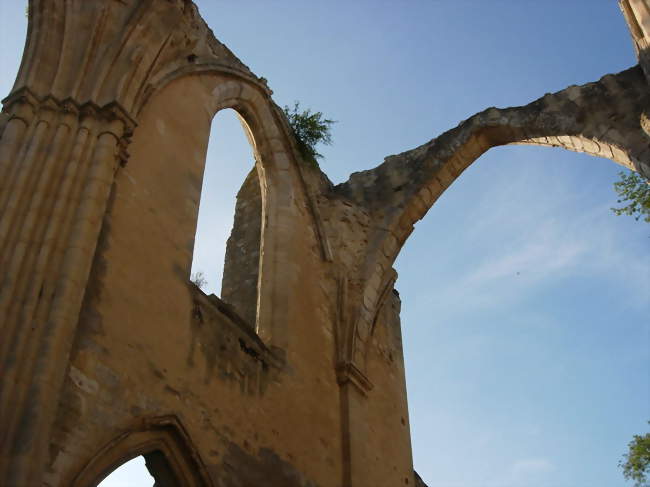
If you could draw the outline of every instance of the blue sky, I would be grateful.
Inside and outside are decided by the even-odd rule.
[[[618,462],[633,434],[646,432],[650,407],[650,226],[627,217],[617,217],[608,209],[617,203],[612,186],[620,167],[608,161],[556,149],[514,146],[490,150],[459,178],[417,226],[396,263],[400,295],[415,468],[432,487],[625,487]],[[622,71],[636,62],[626,26],[614,0],[469,0],[313,2],[283,0],[242,2],[205,0],[196,3],[214,31],[254,72],[267,78],[277,103],[290,105],[296,100],[339,121],[333,128],[334,145],[320,149],[326,158],[320,164],[334,182],[344,181],[351,172],[376,166],[384,157],[419,145],[488,106],[522,105],[548,92],[595,80],[606,73]],[[194,265],[207,275],[209,291],[219,292],[225,242],[231,226],[235,193],[252,164],[250,149],[232,111],[216,116],[209,149]],[[8,94],[21,56],[25,25],[23,1],[0,2],[1,65],[0,93]],[[138,485],[136,474],[128,473],[111,485]]]

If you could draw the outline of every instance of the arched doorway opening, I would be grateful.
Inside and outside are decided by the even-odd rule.
[[[158,487],[201,487],[212,485],[208,475],[199,455],[181,424],[173,417],[150,418],[142,429],[126,432],[104,445],[74,477],[69,484],[74,487],[112,487],[134,485],[154,485]]]
[[[147,467],[145,457],[139,456],[119,466],[99,483],[98,487],[152,487],[156,481]]]

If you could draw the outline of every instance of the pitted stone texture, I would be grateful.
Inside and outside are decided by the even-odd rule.
[[[262,221],[262,200],[259,179],[256,168],[252,168],[237,195],[233,228],[227,242],[221,293],[221,299],[231,304],[249,326],[254,329],[256,323],[261,231]]]

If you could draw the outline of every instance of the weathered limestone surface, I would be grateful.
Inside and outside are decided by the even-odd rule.
[[[270,89],[213,36],[190,0],[33,0],[30,5],[27,46],[14,89],[4,101],[0,122],[0,270],[0,485],[91,486],[133,456],[142,455],[159,484],[185,486],[373,487],[424,484],[413,471],[401,341],[400,304],[393,262],[413,228],[447,187],[487,149],[502,144],[552,145],[607,158],[649,176],[647,54],[650,13],[647,0],[621,0],[641,65],[582,86],[572,86],[523,107],[485,110],[418,148],[388,158],[376,168],[352,175],[346,183],[334,187],[323,173],[301,161],[282,111],[272,102]],[[221,298],[205,295],[188,281],[210,123],[215,113],[224,108],[236,109],[252,144],[256,163],[238,194],[234,226],[228,245]]]
[[[648,79],[650,79],[650,9],[647,0],[619,0],[619,5],[627,22],[640,65]]]
[[[253,169],[248,175],[238,193],[236,201],[233,230],[227,242],[221,293],[222,298],[233,306],[244,320],[253,326],[256,321],[257,299],[257,291],[259,276],[260,246],[262,223],[262,198],[260,184],[257,170]]]

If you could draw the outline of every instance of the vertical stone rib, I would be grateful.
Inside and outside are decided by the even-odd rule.
[[[111,77],[117,75],[114,72],[115,68],[119,63],[120,59],[128,49],[138,45],[137,41],[133,39],[140,35],[144,35],[140,27],[146,25],[150,22],[150,18],[156,16],[157,12],[155,8],[151,8],[151,4],[152,0],[142,0],[135,3],[135,7],[131,11],[130,17],[122,27],[123,31],[120,36],[120,43],[118,48],[106,53],[107,58],[97,66],[98,69],[94,76],[94,88],[89,94],[89,98],[99,100],[102,92],[106,91],[106,87]],[[110,62],[107,56],[111,56]]]
[[[4,298],[0,303],[0,312],[5,312],[6,306],[4,299],[9,299],[9,310],[6,316],[10,322],[25,302],[23,294],[29,282],[33,282],[35,278],[32,267],[32,263],[38,253],[43,231],[48,225],[47,217],[50,209],[46,207],[45,200],[54,183],[58,183],[58,176],[63,165],[58,162],[62,157],[67,144],[70,127],[65,123],[60,123],[57,128],[42,169],[34,178],[36,187],[22,216],[20,230],[12,252],[7,249],[7,254],[11,258],[8,276],[9,282],[14,282],[13,294],[5,293]]]
[[[56,163],[59,161],[67,161],[72,138],[70,134],[75,125],[73,113],[65,113],[60,122],[50,155],[40,181],[39,188],[34,197],[34,203],[31,208],[23,228],[27,230],[23,239],[27,251],[21,268],[29,272],[19,272],[15,293],[8,314],[10,323],[16,317],[16,323],[25,323],[30,321],[32,311],[36,305],[44,276],[43,268],[46,266],[52,241],[46,241],[46,236],[52,228],[56,228],[57,220],[52,218],[54,207],[53,200],[65,171],[67,164]]]
[[[6,173],[6,179],[3,179],[3,186],[0,192],[0,255],[2,255],[3,239],[1,230],[10,198],[15,196],[16,192],[16,183],[21,174],[21,170],[24,169],[24,159],[30,148],[38,125],[38,119],[35,118],[27,125],[21,141],[15,148],[13,158],[7,162]]]
[[[8,121],[6,126],[2,135],[3,144],[0,148],[0,195],[4,194],[8,186],[7,181],[12,168],[12,163],[14,160],[14,156],[22,141],[23,136],[29,124],[19,118],[13,118]]]
[[[16,218],[20,215],[21,210],[28,202],[31,194],[29,182],[37,175],[45,155],[44,146],[50,129],[50,120],[40,117],[36,123],[35,132],[27,143],[25,149],[25,155],[21,159],[14,180],[8,183],[11,187],[11,191],[7,195],[6,201],[0,217],[0,254],[11,257],[18,232],[11,232],[15,227]],[[2,291],[0,291],[0,307],[2,302]]]
[[[44,226],[46,235],[38,239],[38,243],[34,241],[35,251],[38,255],[36,266],[32,269],[19,269],[24,281],[32,285],[32,295],[37,292],[45,296],[42,282],[45,278],[45,267],[48,265],[51,249],[57,245],[57,237],[61,238],[59,219],[56,215],[70,211],[76,198],[74,194],[68,194],[72,179],[76,177],[76,169],[79,165],[86,144],[88,128],[81,128],[79,134],[78,139],[72,152],[72,161],[68,164],[59,164],[65,171],[67,175],[62,185],[58,188],[53,188],[53,191],[58,191],[52,213],[47,216]],[[6,315],[3,324],[3,331],[4,339],[0,343],[0,357],[8,357],[11,362],[20,350],[18,334],[27,332],[20,325],[24,320],[17,320],[14,312],[11,316]],[[16,298],[18,284],[15,278],[6,278],[5,285],[2,291],[3,303],[2,309],[6,310],[13,302],[14,306],[24,305],[28,306],[36,304],[28,300],[24,301]],[[5,380],[10,370],[5,362]],[[42,242],[40,250],[38,245]],[[12,273],[11,269],[6,273]],[[13,270],[14,274],[18,271]]]
[[[81,122],[80,139],[77,144],[68,168],[68,178],[57,197],[57,201],[61,214],[61,224],[53,228],[52,255],[47,267],[49,276],[45,281],[34,320],[36,322],[44,322],[47,318],[58,282],[58,276],[65,254],[67,243],[65,236],[69,235],[72,226],[76,208],[74,203],[80,200],[87,174],[90,169],[90,160],[97,139],[93,136],[94,120],[87,118]]]
[[[10,191],[11,187],[9,183],[11,174],[13,173],[18,164],[18,159],[17,155],[22,146],[26,132],[30,126],[34,113],[34,108],[33,104],[23,100],[19,100],[15,102],[14,110],[2,133],[2,144],[0,144],[0,212],[3,207],[2,203],[5,199],[6,194]]]
[[[113,120],[105,124],[106,129],[99,134],[92,156],[89,170],[83,181],[81,194],[71,203],[74,210],[71,230],[60,235],[59,240],[65,240],[65,254],[61,268],[57,272],[57,283],[51,308],[44,306],[43,321],[29,319],[30,312],[21,318],[12,315],[12,320],[20,329],[13,344],[15,350],[20,350],[21,363],[27,365],[17,370],[12,370],[10,376],[3,377],[0,393],[3,397],[12,399],[2,402],[4,407],[0,412],[0,424],[9,426],[3,431],[2,444],[3,451],[11,452],[12,464],[0,465],[0,474],[7,472],[2,477],[17,485],[31,485],[39,482],[40,471],[29,468],[29,464],[35,461],[42,466],[46,453],[47,444],[32,445],[36,436],[49,431],[56,409],[56,404],[47,404],[46,397],[56,397],[63,380],[67,362],[54,359],[67,356],[74,336],[73,332],[101,226],[116,168],[118,144],[123,131],[123,121]],[[73,153],[77,156],[83,153],[88,132],[82,128],[78,134]],[[47,245],[36,262],[47,266]],[[72,187],[72,174],[67,174],[66,183],[68,188]],[[58,233],[55,225],[46,234],[54,235]],[[11,351],[3,357],[11,362]],[[44,404],[48,406],[36,408],[32,406]],[[38,265],[34,271],[38,274]]]
[[[76,77],[73,81],[73,86],[70,92],[74,95],[78,94],[82,81],[87,78],[92,58],[98,54],[98,46],[101,46],[101,40],[105,32],[109,15],[109,8],[108,4],[104,4],[101,8],[96,26],[91,33],[89,41],[89,48],[84,51],[84,56],[79,70]]]
[[[67,195],[72,193],[73,184],[79,170],[80,160],[87,147],[89,131],[87,127],[81,127],[77,133],[75,142],[71,152],[70,161],[66,166],[62,182],[57,192],[53,197],[53,208],[49,218],[49,222],[35,268],[35,276],[30,291],[30,298],[28,302],[33,304],[33,308],[25,310],[23,318],[26,322],[34,318],[33,314],[37,312],[40,307],[46,307],[50,300],[48,299],[52,294],[52,279],[47,279],[53,269],[53,262],[56,258],[55,249],[57,243],[61,237],[66,220],[66,214],[69,207]]]

